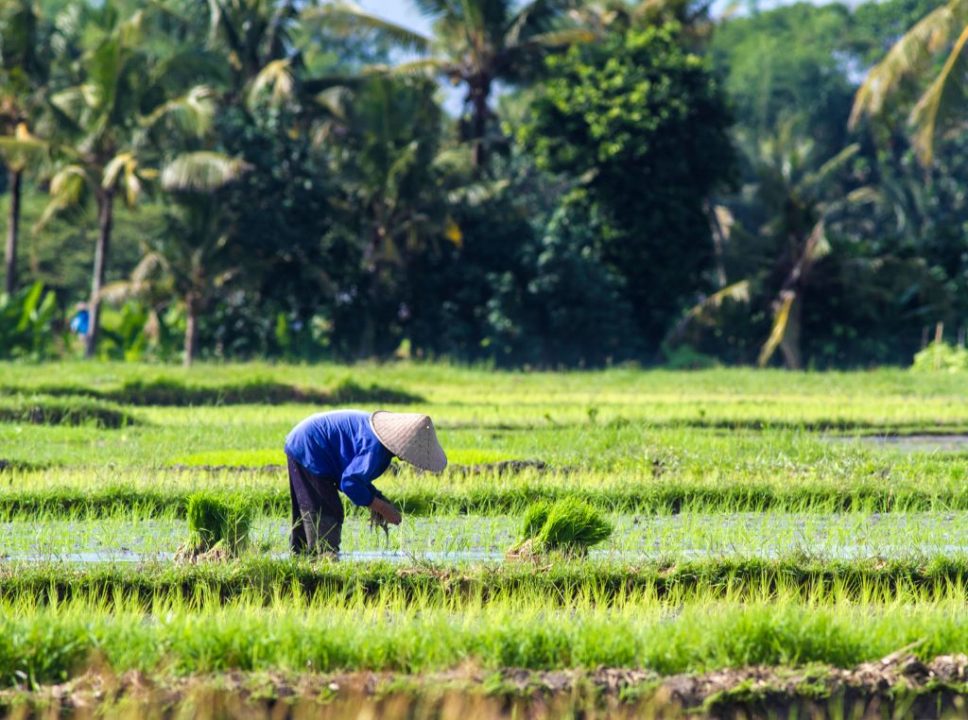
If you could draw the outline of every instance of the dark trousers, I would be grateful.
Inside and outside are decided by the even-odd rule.
[[[287,455],[292,511],[292,529],[290,539],[290,546],[293,553],[307,554],[340,551],[341,529],[344,519],[344,510],[338,487],[338,481],[316,476]]]

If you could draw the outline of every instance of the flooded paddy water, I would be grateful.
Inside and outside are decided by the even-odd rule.
[[[946,554],[968,554],[968,512],[925,512],[873,514],[747,513],[612,516],[613,537],[589,554],[593,559],[629,561],[663,559],[678,560],[731,557],[780,557],[795,554],[835,559],[892,558]],[[186,522],[176,519],[99,519],[0,522],[0,562],[170,562],[188,534]],[[518,537],[520,519],[507,516],[435,516],[409,518],[387,538],[373,531],[362,518],[349,518],[344,526],[341,559],[351,562],[375,561],[448,563],[501,562],[507,549]],[[288,522],[279,518],[261,518],[253,524],[249,553],[278,558],[288,556]]]
[[[830,439],[840,442],[854,442],[867,446],[908,453],[916,453],[920,452],[929,453],[935,452],[952,453],[968,453],[968,433],[962,434],[939,434],[924,433],[907,435],[872,435],[850,436],[837,436]]]

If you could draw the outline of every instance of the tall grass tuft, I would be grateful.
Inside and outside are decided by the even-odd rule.
[[[243,500],[239,498],[228,500],[204,493],[195,493],[188,498],[187,513],[189,532],[189,545],[192,552],[196,554],[208,552],[220,547],[230,555],[236,555],[247,546],[253,513],[251,507]]]

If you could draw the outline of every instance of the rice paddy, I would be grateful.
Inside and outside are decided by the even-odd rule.
[[[127,364],[0,365],[0,707],[25,717],[55,708],[67,716],[93,706],[160,718],[174,706],[211,716],[396,713],[412,717],[597,715],[666,716],[689,712],[836,717],[881,715],[959,716],[968,685],[968,445],[968,386],[955,375],[889,371],[798,375],[744,370],[677,373],[622,369],[583,373],[505,373],[431,365],[286,367],[262,365],[201,366],[191,370]],[[404,523],[388,535],[371,530],[365,512],[348,507],[340,561],[291,558],[288,548],[290,502],[281,446],[285,433],[305,415],[334,405],[425,412],[433,417],[452,466],[440,477],[396,465],[375,484],[404,511]],[[542,551],[506,554],[526,540]]]

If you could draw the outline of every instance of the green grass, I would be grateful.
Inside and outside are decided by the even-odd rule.
[[[258,468],[286,466],[286,456],[282,449],[264,449],[262,450],[217,450],[178,456],[172,459],[169,464],[176,467],[193,468],[193,467],[208,468],[228,467],[233,468]]]
[[[707,600],[674,608],[639,601],[604,609],[589,601],[563,609],[545,602],[429,609],[418,604],[389,601],[379,606],[359,607],[353,599],[294,611],[287,600],[267,606],[241,602],[228,605],[177,601],[159,602],[151,613],[80,601],[41,607],[20,603],[0,608],[0,685],[62,681],[97,664],[118,674],[130,670],[176,675],[243,670],[321,671],[362,670],[418,673],[472,663],[484,668],[644,667],[665,674],[757,665],[798,665],[817,662],[847,668],[914,644],[914,653],[925,658],[968,651],[968,622],[961,602],[825,606],[787,599],[753,601],[742,605]]]
[[[178,456],[170,460],[168,464],[177,467],[190,468],[194,467],[209,468],[229,467],[234,468],[252,468],[277,467],[286,465],[286,457],[283,449],[261,449],[257,450],[217,450]],[[451,465],[471,466],[492,464],[510,461],[516,459],[496,450],[448,448],[447,453],[448,460]]]

